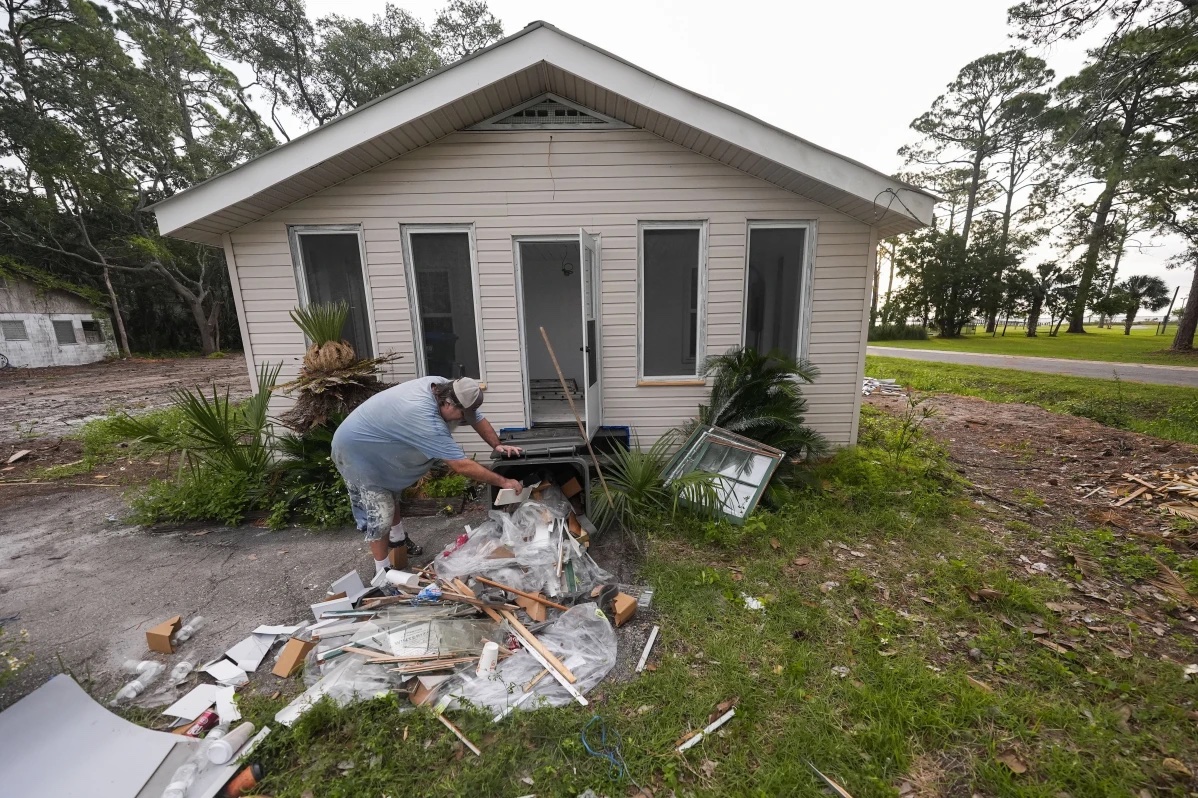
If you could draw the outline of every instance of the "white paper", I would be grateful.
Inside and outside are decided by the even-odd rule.
[[[225,655],[234,662],[243,670],[248,672],[255,671],[277,639],[275,635],[268,635],[252,634],[228,650]]]
[[[128,798],[139,794],[175,746],[189,747],[181,736],[142,728],[106,710],[66,675],[57,675],[0,714],[0,774],[4,774],[0,793],[13,796],[53,796],[57,798]],[[69,764],[64,763],[64,752],[68,752]]]
[[[501,489],[497,495],[494,504],[496,506],[502,506],[525,501],[530,497],[534,487],[526,485],[520,493],[518,493],[510,489]]]
[[[318,603],[311,605],[311,609],[316,620],[323,620],[322,616],[324,612],[333,611],[348,611],[354,609],[353,604],[348,598],[343,598]]]
[[[244,670],[228,660],[222,658],[209,666],[202,669],[223,685],[239,686],[248,682],[248,676]]]
[[[182,718],[188,720],[193,720],[215,704],[217,685],[200,684],[173,704],[164,710],[162,714]]]
[[[346,597],[350,602],[355,603],[366,593],[370,591],[370,587],[363,584],[360,576],[356,570],[353,570],[331,584],[331,593],[335,595],[342,592],[346,593]]]
[[[227,725],[241,719],[241,714],[236,706],[234,698],[235,692],[235,688],[231,686],[226,686],[217,688],[215,697],[216,709],[221,725]]]
[[[303,626],[303,623],[291,626],[281,625],[263,625],[253,630],[253,634],[274,635],[285,635],[290,636],[297,630]]]

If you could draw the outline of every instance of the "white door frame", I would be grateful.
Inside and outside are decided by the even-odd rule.
[[[530,386],[530,373],[528,359],[529,347],[539,342],[529,342],[526,338],[526,320],[523,278],[523,268],[521,258],[521,243],[572,243],[580,246],[579,235],[514,235],[512,239],[518,335],[521,371],[521,384],[525,416],[525,429],[532,429]],[[580,262],[577,266],[581,275],[582,266]],[[580,318],[581,323],[585,324],[585,320]],[[585,315],[585,309],[579,308]],[[583,412],[585,418],[585,405]]]

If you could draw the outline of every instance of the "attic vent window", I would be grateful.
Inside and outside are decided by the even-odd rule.
[[[477,126],[476,129],[541,129],[546,128],[569,129],[621,128],[626,125],[603,115],[575,106],[570,102],[547,96],[499,115]]]

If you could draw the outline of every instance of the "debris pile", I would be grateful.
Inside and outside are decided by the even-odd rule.
[[[875,393],[882,395],[905,396],[905,392],[902,386],[898,385],[896,380],[888,378],[884,379],[865,377],[862,384],[862,396],[869,396]]]
[[[1135,486],[1127,495],[1115,502],[1111,506],[1122,507],[1136,500],[1149,507],[1156,507],[1170,514],[1198,522],[1198,466],[1191,466],[1185,469],[1158,470],[1140,474],[1123,473],[1123,478]]]

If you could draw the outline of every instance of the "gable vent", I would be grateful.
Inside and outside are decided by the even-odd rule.
[[[625,128],[629,126],[611,118],[583,108],[551,95],[546,95],[536,100],[505,112],[477,125],[473,129],[568,129]]]

